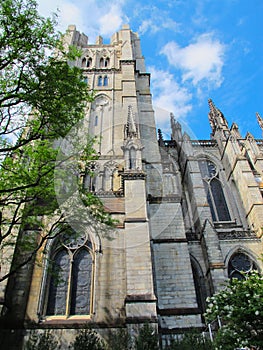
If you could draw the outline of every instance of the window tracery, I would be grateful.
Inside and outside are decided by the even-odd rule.
[[[49,269],[49,275],[47,279],[47,284],[46,288],[47,294],[47,300],[44,314],[49,317],[52,316],[68,317],[78,315],[83,316],[87,316],[91,314],[91,308],[92,301],[91,294],[93,275],[93,267],[94,263],[92,245],[88,235],[78,235],[71,232],[64,234],[56,244],[51,255],[51,263]]]
[[[110,64],[110,58],[108,57],[101,57],[99,63],[99,67],[102,68],[108,68]]]
[[[215,164],[208,160],[200,160],[199,165],[207,197],[208,203],[209,204],[213,221],[231,221],[230,213],[229,212],[221,182],[219,178],[219,174]]]
[[[92,65],[92,58],[90,57],[84,57],[81,62],[81,67],[84,68],[90,68]]]
[[[251,260],[249,256],[242,252],[237,252],[232,255],[232,256],[229,261],[228,268],[228,274],[229,278],[245,279],[246,274],[250,273],[253,270],[257,270],[255,263]]]

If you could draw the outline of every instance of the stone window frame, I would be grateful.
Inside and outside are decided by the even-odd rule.
[[[110,59],[107,55],[107,57],[101,57],[99,61],[99,68],[109,68],[110,64]]]
[[[97,86],[102,87],[103,85],[103,78],[100,74],[100,76],[98,76]]]
[[[198,163],[201,175],[205,189],[213,221],[214,222],[232,222],[232,218],[231,207],[229,204],[228,197],[223,183],[220,174],[220,168],[216,162],[207,157],[203,157],[198,159]],[[214,192],[215,188],[211,187],[212,181],[218,185],[219,183],[222,197],[224,201],[224,206],[225,214],[220,213],[216,204]],[[214,173],[207,167],[211,172],[210,176],[203,176],[200,164],[201,162],[205,162],[209,165],[214,166]],[[222,221],[222,215],[227,215]]]
[[[110,59],[107,55],[107,57],[101,57],[99,61],[99,68],[109,68],[110,64]]]
[[[84,68],[91,68],[92,64],[92,58],[90,57],[84,57],[81,61],[81,67]]]
[[[109,78],[106,74],[103,78],[103,86],[108,86],[109,82]]]
[[[94,312],[94,302],[95,268],[95,250],[94,243],[91,238],[89,234],[84,234],[81,236],[75,233],[73,234],[79,242],[82,240],[82,245],[80,242],[78,247],[74,246],[71,247],[64,243],[61,238],[57,239],[53,242],[49,248],[49,257],[46,262],[44,272],[42,283],[42,289],[40,295],[40,301],[38,309],[39,316],[42,321],[46,321],[59,320],[64,321],[78,319],[89,320]],[[48,315],[47,312],[49,293],[50,285],[52,276],[50,268],[55,256],[64,249],[64,250],[68,250],[70,258],[69,265],[70,263],[70,273],[68,277],[68,284],[67,297],[65,302],[66,306],[66,310],[65,314],[61,315]],[[90,254],[91,258],[91,275],[89,299],[89,312],[86,314],[70,314],[70,300],[72,296],[73,275],[73,271],[74,255],[76,258],[81,250],[86,250]]]
[[[246,250],[238,248],[230,253],[229,256],[227,264],[227,270],[228,278],[233,279],[231,278],[245,279],[246,274],[248,274],[253,270],[259,271],[259,269],[255,261],[250,254]],[[233,262],[234,258],[236,261]],[[239,259],[242,258],[242,260]]]

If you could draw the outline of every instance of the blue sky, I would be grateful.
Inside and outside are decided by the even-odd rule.
[[[211,131],[208,120],[208,98],[212,98],[215,104],[224,114],[230,125],[235,121],[238,125],[243,136],[249,131],[257,138],[262,138],[262,133],[256,120],[255,111],[263,117],[263,0],[162,0],[156,1],[118,0],[114,1],[104,0],[39,0],[39,9],[41,14],[47,15],[59,8],[59,30],[65,31],[69,24],[75,24],[78,30],[89,36],[90,43],[94,43],[96,36],[102,35],[106,44],[114,32],[120,29],[122,25],[128,23],[133,31],[138,32],[141,40],[142,52],[145,57],[147,69],[151,74],[151,89],[156,110],[157,124],[169,138],[169,115],[172,111],[176,118],[181,122],[184,128],[193,138],[208,139]]]

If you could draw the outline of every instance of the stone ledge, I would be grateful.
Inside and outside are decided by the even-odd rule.
[[[157,306],[157,311],[158,315],[163,316],[170,316],[187,315],[192,315],[201,314],[201,310],[200,309],[195,307],[183,308],[175,308],[159,309]]]
[[[132,317],[127,317],[126,319],[126,323],[131,324],[135,324],[152,323],[157,323],[158,321],[157,317],[155,316],[148,317],[142,316],[134,316]]]
[[[125,299],[125,303],[152,303],[157,301],[156,297],[154,295],[150,294],[135,294],[133,295],[127,295]]]
[[[186,243],[188,242],[186,238],[164,238],[160,239],[154,239],[150,240],[155,244],[170,243]]]

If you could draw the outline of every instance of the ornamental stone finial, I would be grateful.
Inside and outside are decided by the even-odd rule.
[[[259,125],[262,130],[263,133],[263,120],[259,114],[260,113],[256,112],[257,122],[258,120]]]

